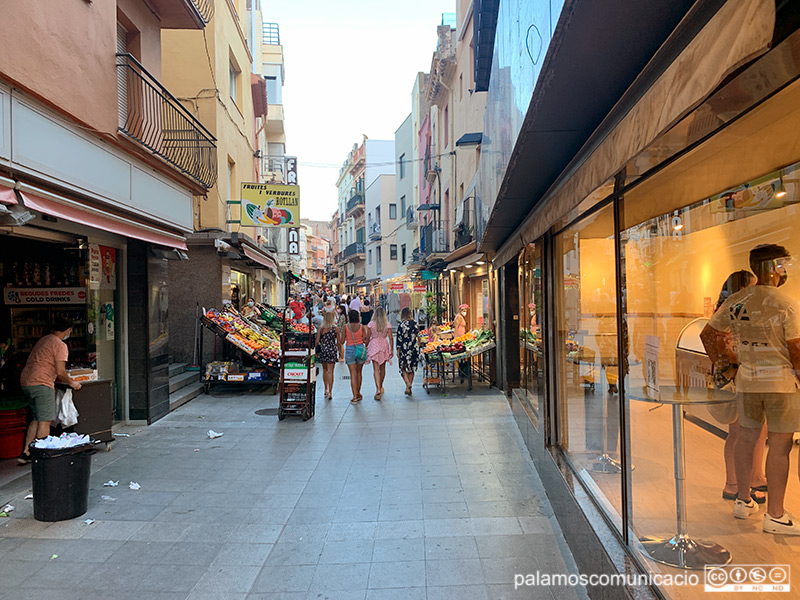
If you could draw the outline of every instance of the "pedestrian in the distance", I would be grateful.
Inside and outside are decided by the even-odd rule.
[[[57,417],[55,382],[66,384],[74,390],[80,390],[81,384],[71,379],[65,370],[68,357],[68,348],[65,342],[72,332],[72,323],[63,319],[57,319],[53,325],[51,333],[39,339],[34,346],[20,375],[20,381],[23,392],[29,401],[33,412],[33,420],[29,426],[25,440],[25,446],[17,460],[21,465],[30,462],[29,446],[36,438],[44,438],[49,435],[51,422]]]
[[[334,313],[329,311],[325,311],[321,326],[317,332],[316,344],[319,349],[319,361],[322,365],[323,372],[324,392],[324,398],[328,400],[332,399],[332,389],[334,377],[334,368],[338,358],[339,337],[340,337],[339,331],[335,325],[335,320]]]
[[[401,320],[398,325],[396,342],[398,361],[401,375],[406,385],[405,395],[412,395],[412,390],[413,382],[419,359],[418,334],[418,328],[417,324],[413,319],[411,309],[407,307],[402,309],[401,314]]]
[[[370,333],[367,351],[367,357],[372,363],[376,389],[375,400],[380,401],[384,393],[383,385],[386,373],[386,363],[391,361],[394,354],[391,326],[389,322],[384,308],[380,306],[375,310],[368,327]]]
[[[367,359],[367,352],[366,347],[369,342],[370,330],[361,324],[358,311],[350,310],[348,314],[348,323],[345,329],[345,361],[350,372],[353,397],[350,402],[354,404],[362,400],[361,388],[363,375],[363,367]]]
[[[347,304],[341,304],[337,306],[336,316],[336,323],[339,334],[339,362],[344,362],[345,358],[344,342],[345,328],[347,325]]]
[[[365,299],[360,310],[361,314],[361,321],[363,325],[368,325],[372,319],[374,312],[371,305],[370,300]]]

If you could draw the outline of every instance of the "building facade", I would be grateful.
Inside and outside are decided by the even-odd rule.
[[[756,247],[772,243],[772,251],[794,254],[799,153],[793,138],[800,74],[795,57],[800,43],[797,7],[760,1],[703,3],[671,2],[607,5],[501,1],[476,7],[475,88],[488,90],[477,194],[491,216],[478,232],[478,249],[492,258],[498,311],[498,381],[509,395],[514,413],[581,572],[685,575],[710,564],[796,564],[779,535],[762,532],[762,518],[738,521],[719,491],[728,482],[724,440],[735,430],[714,406],[734,399],[709,383],[714,364],[700,334],[710,322],[730,273],[761,268]],[[701,576],[697,585],[632,586],[623,591],[631,597],[694,598],[705,593]],[[524,41],[519,20],[533,23],[544,41],[532,60],[516,51]],[[732,351],[765,390],[770,384],[739,340]],[[799,275],[789,265],[781,294],[788,306],[797,299]],[[784,504],[792,512],[799,502],[792,474]],[[612,597],[611,590],[589,586],[591,597]],[[578,76],[590,71],[601,86]],[[736,44],[728,44],[729,32],[736,32]]]
[[[99,378],[110,381],[115,421],[153,422],[169,412],[168,368],[174,323],[169,323],[170,268],[187,258],[186,239],[194,229],[195,206],[217,182],[216,138],[195,114],[184,107],[163,77],[167,53],[160,39],[171,32],[184,31],[200,34],[213,17],[213,7],[184,0],[149,2],[122,0],[109,3],[71,3],[55,12],[42,3],[23,3],[5,11],[0,23],[0,243],[3,268],[4,303],[0,309],[0,337],[12,340],[13,349],[24,354],[60,315],[74,322],[69,366],[95,370]],[[50,298],[61,306],[25,305],[32,297]]]

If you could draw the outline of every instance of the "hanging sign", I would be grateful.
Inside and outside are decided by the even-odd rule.
[[[241,225],[264,227],[297,227],[300,223],[300,208],[299,203],[300,197],[299,186],[295,185],[248,183],[242,183],[241,188]]]
[[[287,174],[286,179],[288,184],[295,185],[298,183],[297,176],[297,161],[296,157],[286,157],[286,170]]]
[[[389,286],[391,290],[403,290],[406,286],[402,283],[393,283]]]
[[[288,245],[287,250],[289,255],[300,255],[300,229],[297,227],[293,227],[288,229],[288,233],[287,237],[288,241]]]
[[[426,292],[427,290],[427,286],[425,285],[414,285],[413,290],[415,292]]]
[[[421,278],[424,280],[434,280],[438,279],[438,274],[435,272],[427,270],[423,270],[421,273]]]
[[[102,263],[100,248],[98,244],[89,244],[89,289],[96,290],[100,288]]]
[[[87,293],[86,288],[6,288],[3,290],[4,296],[4,303],[7,305],[48,305],[71,304],[85,304],[87,301]]]

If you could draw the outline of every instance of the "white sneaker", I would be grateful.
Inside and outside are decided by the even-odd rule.
[[[749,502],[745,502],[738,498],[734,502],[734,517],[740,519],[745,519],[758,512],[759,509],[757,504],[752,498]]]
[[[800,535],[800,522],[787,511],[781,517],[776,519],[770,516],[769,513],[765,513],[762,528],[764,532],[768,533],[786,535]]]

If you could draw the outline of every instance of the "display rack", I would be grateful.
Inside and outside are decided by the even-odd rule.
[[[276,386],[280,377],[280,362],[279,355],[268,354],[262,349],[255,348],[234,331],[232,326],[227,328],[216,322],[204,312],[199,318],[199,342],[201,369],[203,376],[204,393],[208,393],[212,387],[220,384],[251,387],[255,385]],[[237,350],[244,362],[258,368],[245,371],[235,369],[231,371],[230,366],[235,363],[229,361],[223,362],[217,361],[216,352],[213,361],[205,362],[203,358],[203,330],[208,330],[224,341],[223,343]],[[243,317],[237,316],[255,331],[260,331],[259,325]]]
[[[490,374],[491,352],[497,347],[493,340],[462,353],[450,355],[438,352],[423,354],[424,367],[423,374],[423,387],[429,395],[432,388],[446,392],[448,381],[454,386],[458,380],[462,383],[466,379],[468,390],[472,390],[474,380],[490,382]],[[469,363],[468,372],[461,372],[459,365],[462,361]]]
[[[308,332],[296,331],[289,320],[284,317],[281,338],[281,345],[282,351],[281,360],[278,419],[283,420],[290,415],[301,416],[304,422],[315,415],[316,376],[314,330],[313,325],[308,324]]]

